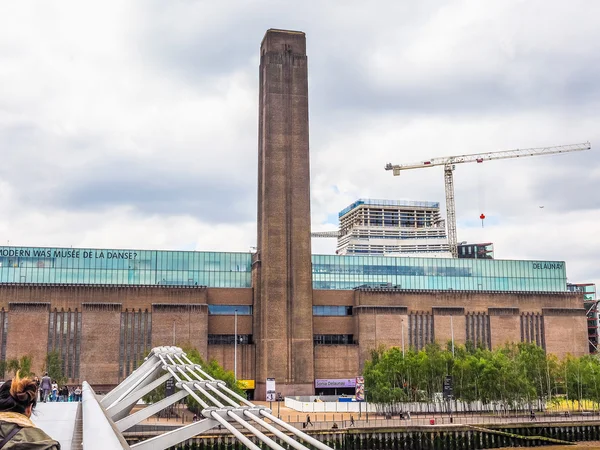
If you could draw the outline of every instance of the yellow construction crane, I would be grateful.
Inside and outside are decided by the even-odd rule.
[[[385,170],[392,170],[394,176],[399,176],[402,170],[425,168],[440,166],[444,166],[444,171],[447,217],[447,223],[449,246],[453,257],[458,257],[457,244],[456,218],[453,179],[453,172],[456,164],[465,163],[482,163],[486,161],[556,154],[587,150],[591,149],[590,142],[585,143],[546,147],[523,149],[519,149],[504,151],[433,158],[419,163],[399,165],[393,165],[389,163],[385,166]]]

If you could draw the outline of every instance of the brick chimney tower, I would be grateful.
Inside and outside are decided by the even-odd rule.
[[[311,263],[308,86],[306,40],[304,32],[269,29],[262,42],[260,52],[259,127],[258,170],[258,223],[257,250],[253,263],[254,310],[254,337],[256,345],[256,399],[264,399],[266,378],[275,378],[278,391],[285,395],[313,395],[314,371],[312,309],[312,268]]]

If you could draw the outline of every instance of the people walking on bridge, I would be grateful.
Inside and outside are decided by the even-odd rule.
[[[355,426],[355,423],[353,415],[350,415],[350,426]]]
[[[309,425],[314,426],[312,422],[311,421],[310,415],[307,415],[306,422],[307,427]]]
[[[42,394],[41,397],[41,401],[46,402],[51,391],[52,387],[52,381],[47,372],[46,372],[42,378],[41,383],[40,385]]]
[[[58,385],[56,381],[54,379],[52,382],[52,401],[57,402],[58,400]]]
[[[64,402],[68,402],[69,400],[69,389],[65,384],[60,390],[60,401]]]
[[[82,390],[81,389],[78,385],[74,391],[74,401],[78,401],[77,402],[81,401]]]
[[[6,381],[0,388],[0,448],[9,448],[47,450],[60,450],[60,444],[34,425],[30,418],[37,403],[37,386],[31,378],[20,378],[18,371],[12,380]]]

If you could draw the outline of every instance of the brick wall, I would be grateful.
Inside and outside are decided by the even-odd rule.
[[[237,345],[237,378],[245,380],[255,380],[255,368],[254,364],[255,358],[255,345]],[[234,345],[208,345],[208,359],[216,359],[222,365],[225,370],[234,372],[234,356],[235,352]]]
[[[119,349],[121,314],[121,303],[84,303],[82,309],[82,336],[80,360],[80,375],[82,379],[93,385],[116,385],[119,381]]]
[[[205,360],[208,356],[207,342],[208,326],[208,308],[206,304],[154,304],[152,307],[152,347],[171,345],[184,347],[189,346],[196,348]]]
[[[571,309],[565,308],[561,308],[552,309],[548,308],[543,310],[546,349],[548,353],[555,353],[560,359],[569,354],[578,357],[588,353],[587,330],[587,321],[584,309],[575,308]]]
[[[6,356],[7,360],[28,355],[32,360],[32,371],[38,375],[42,374],[45,365],[45,361],[47,353],[48,335],[49,303],[40,303],[29,302],[27,303],[10,303],[8,313],[8,329],[6,349]]]
[[[360,374],[359,367],[359,345],[317,345],[315,348],[315,379],[331,379],[354,378]]]

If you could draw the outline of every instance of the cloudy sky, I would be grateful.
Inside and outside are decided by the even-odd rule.
[[[256,222],[258,53],[261,40],[268,27],[306,31],[309,62],[313,230],[336,229],[338,211],[359,197],[445,201],[442,168],[409,172],[397,178],[382,169],[387,162],[408,163],[439,156],[592,141],[592,150],[573,154],[457,166],[455,177],[459,240],[495,242],[496,257],[566,261],[570,282],[600,282],[600,26],[600,2],[593,0],[411,1],[217,1],[155,0],[86,2],[78,1],[43,2],[22,0],[0,2],[0,240],[9,245],[248,251],[256,242]],[[314,253],[334,253],[336,240],[313,239]],[[487,215],[485,228],[481,228],[480,213]]]

